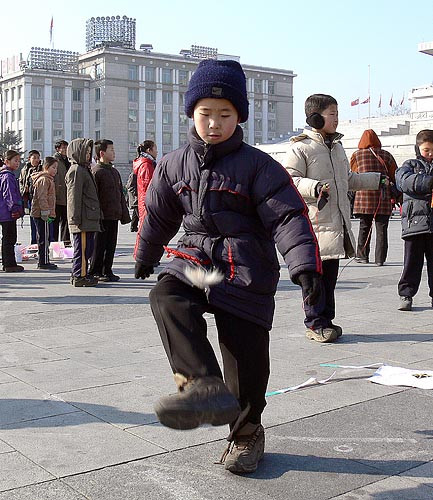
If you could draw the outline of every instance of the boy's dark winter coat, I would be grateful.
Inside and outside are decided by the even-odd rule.
[[[399,190],[403,192],[402,223],[402,238],[419,234],[433,233],[433,214],[431,206],[432,199],[433,179],[433,165],[421,158],[404,161],[403,166],[396,170],[396,184]]]
[[[103,219],[110,220],[120,220],[124,224],[130,222],[130,218],[125,197],[123,193],[123,188],[121,178],[119,172],[110,164],[98,163],[91,168],[98,189],[98,193],[101,211],[103,215]]]
[[[210,304],[271,329],[274,307],[274,296],[279,278],[279,267],[274,241],[287,264],[292,278],[305,271],[322,271],[317,242],[311,227],[303,200],[294,186],[290,176],[281,165],[266,154],[242,142],[243,132],[239,126],[231,138],[216,145],[206,145],[192,128],[189,134],[189,144],[165,156],[158,165],[146,196],[147,214],[137,239],[136,260],[146,265],[153,265],[159,261],[163,253],[163,248],[177,232],[182,221],[185,232],[176,249],[168,249],[168,253],[176,256],[164,269],[163,273],[169,273],[190,284],[184,273],[185,266],[217,267],[224,275],[224,281],[211,287],[208,294]]]

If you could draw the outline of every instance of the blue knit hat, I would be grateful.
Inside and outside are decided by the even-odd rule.
[[[247,121],[249,104],[247,97],[246,82],[246,77],[240,64],[233,60],[220,60],[208,59],[201,61],[191,78],[185,97],[185,112],[187,116],[191,118],[193,116],[194,108],[198,100],[205,98],[220,98],[229,100],[238,111],[239,117],[241,123]]]

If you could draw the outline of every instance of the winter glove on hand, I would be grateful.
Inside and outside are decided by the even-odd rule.
[[[151,274],[153,274],[154,270],[153,266],[151,266],[145,265],[139,262],[136,262],[135,267],[135,278],[138,279],[144,279],[148,278]]]
[[[54,222],[55,221],[55,217],[48,217],[48,223],[50,224]]]
[[[12,220],[13,219],[15,220],[21,217],[21,212],[17,211],[15,211],[11,213]]]
[[[47,211],[41,211],[41,219],[46,222],[47,222],[49,218],[49,213],[51,212]]]
[[[322,278],[319,273],[310,271],[311,272],[303,272],[296,276],[296,282],[301,286],[303,294],[306,304],[311,306],[317,304],[320,297],[321,291],[321,282]]]

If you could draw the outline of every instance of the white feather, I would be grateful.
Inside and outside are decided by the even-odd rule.
[[[208,271],[200,267],[194,267],[187,266],[185,269],[185,275],[191,282],[195,286],[201,289],[205,289],[212,285],[216,285],[224,279],[224,275],[216,269]]]

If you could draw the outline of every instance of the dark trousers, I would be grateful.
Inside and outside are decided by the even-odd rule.
[[[100,276],[104,275],[108,276],[113,274],[112,268],[117,241],[118,231],[118,220],[101,220],[102,231],[95,234],[95,243],[89,273]]]
[[[38,265],[49,264],[49,224],[41,218],[35,217],[34,220],[36,226],[37,234],[38,254],[39,258]]]
[[[93,253],[94,245],[94,238],[95,232],[83,232],[79,233],[73,233],[73,240],[74,252],[72,262],[72,270],[71,274],[75,277],[83,277],[87,275],[88,263]]]
[[[323,260],[322,262],[323,274],[322,278],[321,293],[318,303],[312,306],[308,305],[304,302],[304,306],[305,318],[304,323],[306,327],[315,330],[319,328],[326,328],[332,326],[332,321],[335,317],[335,290],[339,268],[339,259]]]
[[[388,225],[390,216],[377,214],[375,218],[376,239],[375,254],[375,263],[384,263],[386,260],[388,248]],[[373,220],[373,214],[358,214],[360,221],[357,250],[357,257],[369,260],[370,249],[371,231]]]
[[[423,266],[425,257],[427,264],[427,273],[429,290],[429,294],[433,299],[433,233],[428,234],[422,234],[409,237],[404,240],[404,265],[402,274],[398,284],[398,290],[399,296],[403,296],[414,297],[418,290],[421,280]]]
[[[16,220],[8,221],[0,222],[2,229],[2,239],[1,246],[2,260],[2,264],[3,268],[8,267],[13,267],[17,265],[15,257],[15,251],[14,246],[17,241],[17,233]]]
[[[138,207],[134,207],[132,211],[131,217],[130,230],[132,232],[136,232],[138,231],[139,221]]]
[[[30,216],[30,220],[31,236],[31,244],[37,244],[37,228],[36,223],[34,217]]]
[[[187,377],[214,376],[222,378],[221,370],[212,347],[207,337],[207,324],[202,315],[206,312],[212,312],[215,317],[219,343],[223,361],[225,384],[238,399],[243,410],[250,404],[250,410],[245,420],[252,423],[260,423],[263,410],[266,404],[265,394],[269,376],[269,332],[264,327],[216,308],[210,308],[204,291],[190,286],[171,275],[164,275],[150,293],[150,304],[173,373],[180,373]]]
[[[59,230],[60,232],[60,241],[62,241],[66,244],[70,244],[70,237],[67,216],[67,209],[66,205],[56,205],[55,209],[56,217],[52,225],[53,227],[53,241],[59,241]]]

